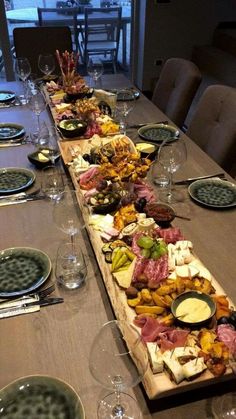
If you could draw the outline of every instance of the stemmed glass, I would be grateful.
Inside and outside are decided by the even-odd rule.
[[[141,382],[148,367],[148,361],[147,354],[139,333],[135,327],[131,325],[126,321],[113,320],[104,324],[96,336],[92,344],[89,359],[89,365],[90,371],[93,376],[99,383],[112,392],[100,401],[98,408],[98,419],[113,419],[117,418],[130,419],[136,419],[141,415],[136,400],[128,394],[124,393],[125,390],[134,386]]]
[[[120,90],[118,93],[119,100],[117,102],[116,106],[116,110],[120,119],[120,129],[124,135],[125,133],[126,135],[127,123],[127,117],[132,110],[133,110],[135,102],[135,98],[133,92],[128,90]]]
[[[94,60],[96,59],[89,58],[87,65],[87,71],[89,75],[92,79],[94,83],[94,87],[96,88],[98,84],[98,81],[101,77],[104,71],[104,69],[102,61],[99,59]]]
[[[40,54],[38,58],[38,66],[40,70],[46,77],[50,75],[53,71],[55,68],[55,62],[54,58],[52,54],[45,54],[47,55]]]
[[[165,168],[169,175],[169,179],[168,188],[164,191],[160,193],[160,198],[164,201],[170,203],[177,202],[179,198],[178,194],[173,191],[173,175],[182,165],[186,161],[187,157],[187,152],[186,145],[184,140],[180,138],[172,142],[163,141],[158,151],[158,160],[159,164]]]
[[[34,112],[37,117],[37,126],[38,124],[37,130],[39,133],[40,129],[40,115],[46,108],[46,103],[42,94],[39,90],[34,90],[36,91],[30,92],[32,93],[29,98],[28,103],[29,108]]]
[[[41,153],[47,157],[50,161],[52,165],[55,165],[56,159],[60,156],[60,152],[58,144],[58,140],[57,131],[55,127],[56,126],[48,126],[44,124],[43,125],[40,130],[38,136],[38,146]]]
[[[43,168],[42,173],[41,190],[45,197],[49,198],[53,201],[60,199],[61,195],[62,195],[65,189],[63,177],[62,172],[55,166],[47,166]]]
[[[54,221],[58,228],[62,230],[66,234],[70,235],[70,241],[73,247],[75,235],[79,233],[84,226],[84,224],[82,220],[82,216],[79,217],[76,209],[78,208],[76,195],[76,191],[72,190],[65,190],[62,194],[59,200],[56,201],[54,206],[53,213],[53,217]]]
[[[31,67],[29,61],[26,57],[20,57],[15,59],[15,71],[18,76],[23,82],[24,96],[24,100],[26,104],[26,97],[27,85],[26,81],[29,76],[31,73]]]

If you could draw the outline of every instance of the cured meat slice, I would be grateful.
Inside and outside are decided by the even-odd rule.
[[[232,354],[236,356],[236,332],[232,325],[224,324],[217,326],[217,335],[218,339],[224,343],[229,349]]]
[[[189,330],[171,329],[167,330],[167,331],[160,333],[159,338],[160,339],[159,344],[162,352],[173,349],[177,347],[184,347],[186,344],[186,340],[189,333]]]
[[[158,338],[160,333],[166,331],[171,328],[167,326],[160,322],[156,319],[149,317],[144,317],[146,318],[138,319],[134,320],[134,322],[137,326],[142,327],[141,334],[141,336],[144,342],[153,342],[157,341]]]
[[[169,243],[173,243],[173,244],[180,240],[183,240],[184,238],[181,233],[179,228],[169,227],[171,228],[163,229],[158,229],[158,231],[159,237],[163,238],[166,243],[169,244]]]

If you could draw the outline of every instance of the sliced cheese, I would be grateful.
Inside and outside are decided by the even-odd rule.
[[[198,357],[200,358],[197,358],[188,362],[182,366],[183,373],[186,379],[189,380],[194,378],[200,374],[207,368],[204,362],[204,358],[202,357]]]
[[[189,264],[187,266],[186,264],[181,266],[176,266],[176,273],[177,277],[184,278],[192,278],[198,275],[199,271],[196,267]]]
[[[159,347],[156,342],[147,342],[147,346],[148,354],[152,370],[154,374],[157,373],[159,373],[163,371],[164,365],[163,361],[162,354]]]
[[[62,103],[57,105],[56,104],[55,108],[58,113],[63,113],[65,110],[69,110],[71,108],[71,104]]]
[[[209,280],[211,283],[212,277],[212,276],[209,270],[205,267],[202,264],[199,260],[196,259],[190,263],[189,266],[194,267],[192,268],[198,269],[198,277]]]
[[[173,353],[173,351],[168,350],[163,353],[162,356],[164,364],[164,366],[170,376],[170,378],[176,382],[176,384],[178,384],[185,379],[185,376],[183,372],[183,368],[175,357]]]
[[[126,289],[127,288],[131,285],[132,278],[136,262],[136,256],[134,259],[126,270],[118,272],[114,272],[113,275],[117,282],[119,286]]]
[[[183,347],[177,347],[172,351],[174,352],[172,356],[174,355],[174,357],[178,359],[179,358],[186,356],[193,356],[197,358],[199,350],[201,349],[195,346],[193,347],[189,346],[185,346]]]
[[[38,155],[38,160],[41,162],[48,162],[49,160],[45,155],[39,152]]]

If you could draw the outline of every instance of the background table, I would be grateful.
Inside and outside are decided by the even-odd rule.
[[[94,336],[105,321],[113,318],[113,312],[91,247],[85,231],[79,237],[82,248],[86,253],[89,274],[86,288],[70,294],[60,289],[55,292],[65,297],[65,303],[44,308],[38,313],[0,320],[1,339],[0,344],[1,372],[0,377],[0,388],[20,377],[32,374],[46,374],[60,378],[72,385],[82,398],[88,419],[96,419],[96,402],[107,392],[93,380],[88,367],[88,355]],[[235,209],[224,211],[210,210],[197,205],[190,200],[184,188],[185,200],[182,206],[182,213],[191,215],[191,222],[176,219],[173,224],[180,227],[186,238],[193,241],[194,250],[231,297],[236,302],[235,273],[236,228],[236,214]],[[41,249],[50,255],[53,265],[51,280],[55,279],[54,269],[57,246],[66,236],[57,229],[52,219],[52,203],[45,201],[37,201],[24,204],[0,208],[0,249],[16,246],[29,246]],[[234,383],[224,383],[220,379],[220,384],[197,390],[176,396],[154,401],[148,400],[141,385],[128,392],[135,396],[143,413],[143,419],[169,419],[172,414],[176,419],[211,418],[211,397],[221,392],[234,387]],[[178,174],[179,178],[215,173],[219,171],[219,166],[214,162],[191,141],[185,135],[188,152],[188,161]],[[20,166],[36,170],[36,184],[30,189],[36,189],[40,184],[41,172],[33,168],[27,158],[27,154],[32,151],[32,145],[23,145],[19,147],[0,148],[0,167]],[[160,121],[168,118],[141,94],[129,116],[129,122],[135,123]],[[0,110],[0,121],[5,122],[17,122],[23,124],[29,133],[33,122],[32,113],[25,107],[13,107]],[[130,84],[122,75],[102,77],[104,87],[123,87]],[[18,84],[9,83],[0,85],[0,89],[14,90]],[[129,134],[135,141],[138,137],[136,130],[130,130]],[[64,177],[69,186],[70,181],[65,172]],[[49,121],[49,116],[45,113],[44,118]]]

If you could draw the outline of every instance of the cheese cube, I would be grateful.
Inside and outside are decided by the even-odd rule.
[[[148,355],[153,373],[158,373],[163,371],[163,366],[164,366],[161,352],[159,347],[156,342],[147,342]]]

